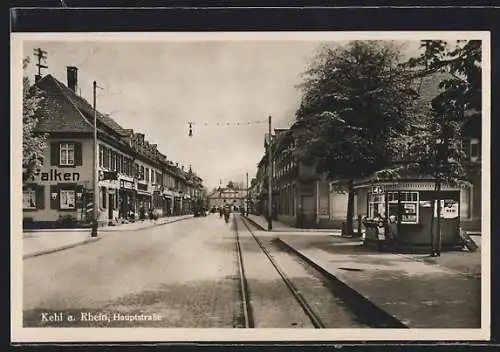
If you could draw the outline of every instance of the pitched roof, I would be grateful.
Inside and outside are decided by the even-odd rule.
[[[48,74],[39,80],[33,87],[38,88],[41,92],[44,98],[40,103],[40,108],[45,118],[41,120],[37,127],[37,131],[45,133],[56,132],[93,132],[93,126],[94,110],[92,105],[50,74]],[[129,145],[129,138],[133,138],[134,131],[123,127],[107,114],[97,111],[96,115],[97,119],[99,132],[102,132],[99,128],[105,126],[106,129],[114,135],[114,139],[123,144]],[[150,159],[152,158],[160,162],[182,179],[186,179],[187,174],[179,168],[172,164],[169,164],[164,155],[158,151],[154,156],[152,152],[143,148],[138,148],[137,152]]]
[[[93,132],[92,125],[85,119],[75,105],[67,95],[66,91],[62,87],[64,85],[49,74],[45,76],[34,86],[41,91],[43,98],[40,102],[40,110],[44,117],[38,124],[37,129],[40,132]]]

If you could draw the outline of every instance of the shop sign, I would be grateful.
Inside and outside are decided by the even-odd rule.
[[[134,182],[129,181],[125,180],[120,180],[120,188],[130,189],[133,190],[135,189],[135,185]]]
[[[144,191],[148,191],[148,185],[146,184],[137,183],[137,189],[140,190]]]
[[[375,194],[383,194],[384,192],[384,188],[381,186],[376,186],[372,188],[372,193]]]
[[[37,173],[32,177],[33,181],[36,181],[36,177],[39,177],[40,182],[41,181],[47,181],[51,182],[56,181],[69,181],[78,182],[80,179],[80,173],[78,172],[64,172],[60,170],[56,169],[50,169],[50,171],[48,172],[41,172]]]

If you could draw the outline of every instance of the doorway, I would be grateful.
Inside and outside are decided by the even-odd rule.
[[[114,201],[114,194],[109,193],[108,198],[108,219],[111,220],[113,219],[113,215]]]

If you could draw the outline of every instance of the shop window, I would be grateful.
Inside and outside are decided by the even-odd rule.
[[[60,209],[75,209],[75,190],[60,190]]]
[[[23,209],[35,209],[37,208],[36,203],[36,191],[33,189],[27,189],[23,190]]]
[[[64,165],[66,166],[75,164],[75,147],[74,143],[61,143],[60,146],[60,165]]]
[[[149,182],[150,178],[150,175],[149,168],[145,168],[145,178],[146,182]]]

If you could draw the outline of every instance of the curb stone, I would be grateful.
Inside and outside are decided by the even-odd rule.
[[[286,247],[317,270],[328,279],[330,279],[343,293],[341,299],[349,303],[350,308],[356,315],[367,314],[378,321],[383,321],[385,325],[390,325],[391,328],[410,328],[400,320],[367,298],[362,294],[353,288],[345,282],[330,272],[321,265],[317,263],[299,250],[278,237],[277,240]]]
[[[316,232],[319,233],[326,233],[332,236],[336,236],[336,237],[340,236],[340,230],[338,229],[320,229],[320,232],[316,229],[302,229],[296,228],[282,229],[276,230],[278,229],[273,229],[270,231],[252,219],[246,216],[243,217],[246,219],[262,231],[271,232],[297,232],[312,233]]]
[[[23,255],[23,260],[26,259],[56,252],[76,247],[82,245],[92,243],[98,241],[102,239],[102,237],[98,237],[94,238],[90,238],[85,240],[61,246],[39,251],[29,254]],[[136,229],[132,229],[128,231],[144,230],[143,229],[151,228],[177,222],[180,221],[189,219],[191,217],[186,217],[184,218],[176,219],[171,221],[152,225]],[[116,230],[102,230],[101,228],[100,232],[120,232]],[[128,230],[123,230],[126,231]]]
[[[165,222],[158,224],[146,225],[142,227],[137,228],[128,230],[129,229],[123,229],[122,231],[124,232],[129,231],[133,231],[142,230],[146,229],[160,226],[177,222],[190,219],[192,217],[190,216],[186,216],[188,217],[173,220]],[[119,226],[115,226],[116,229],[101,229],[100,232],[121,232]]]
[[[257,222],[250,218],[246,216],[243,217],[250,222],[256,227],[260,229],[262,231],[268,231],[270,230],[266,229],[261,225],[257,223]]]
[[[56,252],[61,251],[79,246],[96,242],[102,239],[102,237],[97,237],[93,238],[87,239],[86,240],[66,245],[48,249],[39,251],[32,253],[24,255],[23,256],[23,260],[26,259],[39,256]]]

